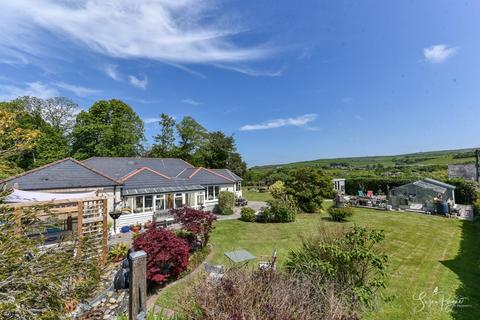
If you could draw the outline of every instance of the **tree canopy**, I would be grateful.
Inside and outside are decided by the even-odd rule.
[[[72,132],[72,152],[75,157],[79,159],[83,159],[94,156],[115,156],[120,157],[137,156],[141,154],[144,137],[144,126],[143,122],[130,106],[119,100],[114,99],[110,100],[101,100],[94,103],[88,111],[83,111],[78,114],[75,125]]]

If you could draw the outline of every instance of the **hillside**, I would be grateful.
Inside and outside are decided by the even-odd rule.
[[[298,162],[283,164],[277,164],[261,166],[257,166],[250,168],[253,170],[268,170],[282,168],[291,168],[308,166],[311,167],[336,168],[345,168],[356,169],[370,167],[380,165],[384,167],[426,166],[433,165],[441,165],[446,166],[449,164],[474,163],[475,159],[474,154],[475,148],[448,150],[423,152],[399,155],[379,156],[352,157],[346,158],[319,159],[315,160]]]

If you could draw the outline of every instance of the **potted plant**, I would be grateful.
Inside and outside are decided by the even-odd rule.
[[[148,220],[148,221],[144,223],[144,229],[147,229],[152,227],[153,225],[153,224],[151,220]]]
[[[130,229],[132,232],[136,233],[140,232],[141,228],[141,225],[137,222],[136,224],[131,226]]]

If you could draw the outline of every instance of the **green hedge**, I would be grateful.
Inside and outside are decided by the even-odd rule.
[[[365,192],[368,190],[372,190],[376,195],[380,192],[386,194],[393,188],[419,180],[421,178],[412,179],[414,178],[387,178],[356,177],[354,178],[346,178],[346,193],[352,195],[356,195],[359,189]],[[449,179],[441,181],[456,186],[455,193],[455,197],[456,203],[463,204],[473,204],[478,199],[478,195],[475,184],[474,182],[462,179]]]
[[[219,193],[218,200],[218,205],[219,213],[221,214],[230,215],[228,214],[233,214],[233,210],[235,202],[235,198],[234,193],[227,191],[222,191]]]

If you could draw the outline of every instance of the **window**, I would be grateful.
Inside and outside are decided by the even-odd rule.
[[[122,208],[126,209],[127,208],[131,210],[122,210],[122,214],[128,214],[132,213],[134,199],[133,197],[127,197],[123,199],[123,201]]]
[[[155,206],[155,210],[158,211],[165,210],[165,195],[156,195]]]
[[[148,212],[153,211],[153,196],[151,195],[146,195],[144,198],[144,212]]]
[[[204,204],[205,198],[205,193],[203,192],[198,192],[197,195],[197,205],[200,206]]]
[[[241,191],[242,189],[242,187],[241,182],[237,182],[236,185],[236,191]]]
[[[209,186],[206,188],[207,200],[216,200],[218,199],[218,195],[220,191],[220,187],[218,186]]]
[[[143,212],[143,208],[144,198],[143,196],[136,196],[133,203],[133,208],[132,208],[134,213],[136,213]]]
[[[208,186],[207,189],[207,200],[214,200],[214,187],[212,186]]]
[[[186,200],[186,204],[188,207],[192,207],[195,206],[195,194],[193,193],[187,193],[186,195],[185,193]]]
[[[182,193],[178,193],[176,194],[175,195],[175,208],[179,208],[183,206],[183,195]]]

